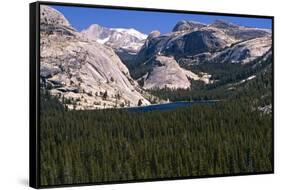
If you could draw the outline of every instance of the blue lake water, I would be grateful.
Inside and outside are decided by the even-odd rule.
[[[174,109],[179,107],[183,107],[190,106],[196,104],[212,104],[216,102],[218,102],[218,100],[203,100],[201,101],[181,101],[168,103],[160,104],[151,105],[138,107],[126,108],[128,111],[137,112],[144,112],[158,110],[169,110]]]

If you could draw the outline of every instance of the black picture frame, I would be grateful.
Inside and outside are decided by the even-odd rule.
[[[29,40],[30,63],[29,67],[30,71],[29,76],[29,127],[29,186],[35,188],[50,188],[61,187],[84,186],[92,185],[111,184],[131,183],[140,182],[148,182],[157,181],[176,180],[185,179],[204,178],[251,175],[266,174],[274,174],[274,16],[255,15],[226,13],[193,11],[187,10],[173,10],[152,8],[130,7],[120,6],[98,5],[89,4],[67,3],[57,2],[39,1],[29,4]],[[170,178],[140,179],[125,181],[118,181],[85,183],[43,186],[40,185],[40,113],[40,40],[40,5],[49,5],[66,6],[77,7],[100,8],[124,10],[136,10],[154,12],[181,13],[188,13],[206,15],[214,15],[238,17],[257,18],[266,18],[271,19],[272,23],[272,76],[273,80],[272,97],[272,148],[272,153],[273,153],[271,162],[273,170],[266,172],[256,172],[221,175],[214,175],[192,176],[193,177],[186,176]]]

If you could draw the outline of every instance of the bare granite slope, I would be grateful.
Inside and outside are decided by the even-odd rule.
[[[95,42],[84,37],[74,29],[70,25],[63,15],[51,7],[41,5],[41,64],[40,73],[42,86],[50,90],[51,94],[58,96],[63,101],[69,103],[67,107],[81,109],[89,109],[104,108],[136,106],[140,99],[143,105],[147,105],[151,103],[144,97],[148,94],[141,94],[142,90],[134,80],[130,76],[129,71],[112,49],[97,42]]]

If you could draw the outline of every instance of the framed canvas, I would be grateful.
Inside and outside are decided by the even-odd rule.
[[[270,16],[247,15],[179,10],[169,10],[47,2],[36,2],[30,4],[30,186],[36,188],[134,182],[261,174],[274,173],[274,18]]]

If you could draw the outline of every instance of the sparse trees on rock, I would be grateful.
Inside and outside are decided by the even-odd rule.
[[[105,100],[107,99],[108,95],[107,91],[105,91],[102,96],[102,99]]]
[[[142,104],[142,99],[139,99],[138,102],[138,104],[136,105],[141,106]]]

